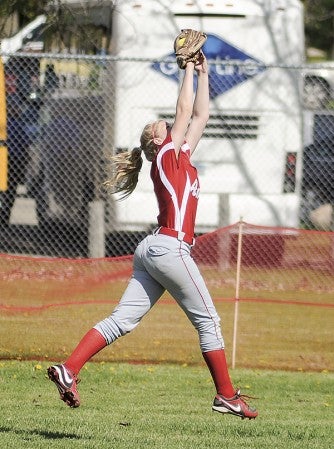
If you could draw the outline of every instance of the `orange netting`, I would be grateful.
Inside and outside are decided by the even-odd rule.
[[[334,306],[334,233],[293,229],[262,227],[241,223],[236,224],[198,237],[192,252],[215,299],[235,299],[236,295],[238,262],[238,243],[240,252],[240,278],[238,299],[243,300],[250,299],[306,302],[309,298],[313,303]],[[1,290],[0,308],[4,310],[36,310],[62,304],[81,304],[89,302],[113,302],[118,300],[132,273],[132,256],[94,259],[77,259],[43,258],[0,254]]]
[[[262,227],[241,223],[236,224],[198,237],[193,253],[223,320],[225,340],[231,348],[233,324],[233,309],[237,298],[241,304],[238,337],[238,364],[244,366],[296,368],[300,363],[301,369],[334,369],[333,344],[334,300],[334,233],[304,230]],[[61,358],[70,352],[80,335],[109,313],[118,301],[132,273],[132,256],[95,259],[74,259],[42,258],[2,254],[0,258],[0,323],[0,358],[25,357]],[[195,332],[184,324],[186,319],[168,295],[164,295],[149,319],[145,318],[144,331],[128,339],[124,346],[111,345],[114,349],[98,357],[115,360],[167,361],[197,363],[201,360],[196,344],[192,346]],[[161,355],[158,350],[160,346],[164,348]],[[260,356],[254,361],[254,352]],[[197,348],[189,353],[189,347]]]

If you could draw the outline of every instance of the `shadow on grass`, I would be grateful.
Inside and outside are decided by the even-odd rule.
[[[52,431],[32,429],[28,430],[20,429],[16,429],[8,427],[0,427],[0,433],[13,433],[17,435],[25,436],[32,435],[37,435],[49,440],[64,439],[74,439],[78,440],[82,438],[80,435],[74,433],[60,432],[54,432]],[[87,439],[87,437],[84,438]]]

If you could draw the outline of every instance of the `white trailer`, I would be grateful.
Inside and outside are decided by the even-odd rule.
[[[302,64],[304,59],[303,7],[299,0],[231,0],[227,1],[149,0],[120,0],[115,3],[113,14],[113,52],[121,60],[116,62],[115,117],[115,150],[121,151],[138,145],[141,129],[147,122],[161,118],[169,120],[174,114],[181,73],[176,65],[172,45],[175,37],[182,28],[192,28],[204,31],[209,36],[204,49],[210,64],[211,115],[204,136],[192,159],[199,170],[201,189],[196,232],[205,232],[243,219],[249,223],[278,226],[297,226],[300,196],[302,139],[302,109],[301,100],[302,82],[297,71],[290,68]],[[150,163],[144,163],[137,189],[128,199],[117,203],[117,219],[119,229],[138,230],[145,229],[156,221],[157,209],[149,173]],[[134,60],[139,55],[148,61],[140,63],[135,77],[130,75],[136,69]]]

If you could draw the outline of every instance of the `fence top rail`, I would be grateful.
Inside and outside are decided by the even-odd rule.
[[[58,53],[37,53],[23,52],[9,53],[0,51],[0,56],[6,58],[12,57],[23,58],[32,58],[39,59],[44,58],[49,59],[66,60],[70,59],[75,60],[81,60],[99,62],[103,61],[104,62],[120,61],[127,62],[129,61],[134,62],[155,62],[159,63],[164,62],[177,64],[175,58],[170,56],[162,58],[158,58],[139,57],[135,56],[131,57],[122,57],[114,55],[98,55],[76,54],[72,54],[68,53],[64,54]],[[212,65],[234,66],[266,68],[279,68],[295,70],[316,70],[321,69],[334,70],[334,61],[322,63],[307,63],[298,65],[277,63],[269,64],[261,63],[253,61],[236,61],[216,59],[209,59],[208,63]]]

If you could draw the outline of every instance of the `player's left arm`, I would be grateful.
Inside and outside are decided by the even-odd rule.
[[[175,151],[177,158],[181,146],[184,142],[185,137],[193,111],[193,85],[194,71],[195,71],[193,62],[189,62],[186,67],[184,76],[182,82],[181,88],[177,99],[175,119],[171,129],[171,133],[172,139],[175,147]]]
[[[208,69],[206,58],[204,56],[201,64],[195,66],[198,76],[196,93],[194,103],[193,105],[192,118],[185,137],[191,149],[192,154],[195,150],[198,143],[201,138],[209,118],[209,92]]]

